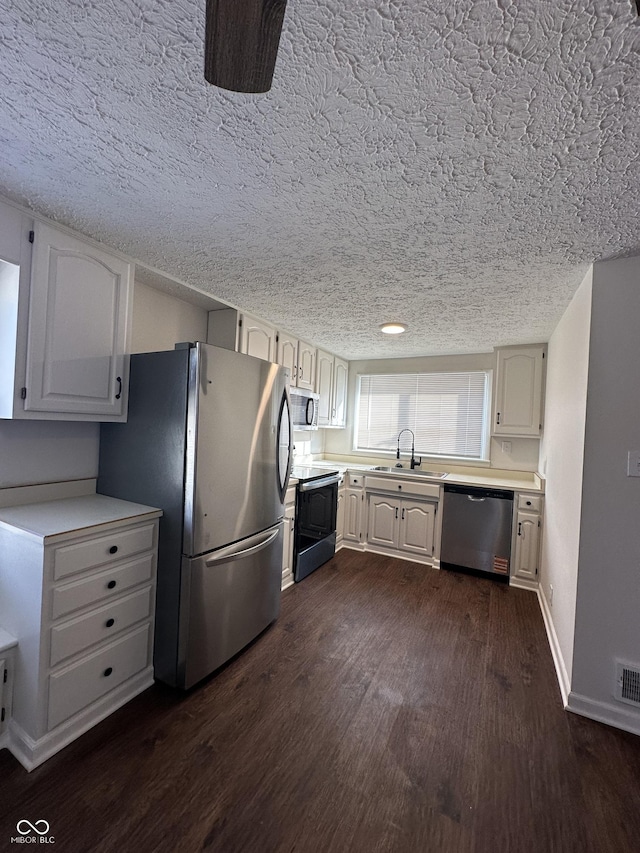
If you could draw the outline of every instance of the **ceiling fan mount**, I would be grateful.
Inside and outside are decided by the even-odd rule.
[[[207,0],[205,30],[205,79],[211,84],[233,91],[251,93],[263,93],[270,90],[275,66],[287,0]]]

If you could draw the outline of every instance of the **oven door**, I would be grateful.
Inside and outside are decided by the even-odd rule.
[[[297,582],[332,557],[335,553],[338,486],[338,478],[334,476],[300,483],[297,490],[294,561],[294,578]]]

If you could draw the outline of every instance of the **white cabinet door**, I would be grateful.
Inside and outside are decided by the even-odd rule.
[[[344,428],[346,424],[347,392],[348,386],[348,363],[337,357],[334,357],[332,396],[331,425]]]
[[[514,572],[515,576],[524,579],[537,581],[539,547],[540,515],[532,512],[518,511],[516,519],[517,528],[516,533],[515,561]]]
[[[432,557],[434,546],[435,512],[435,504],[420,502],[403,501],[400,510],[400,521],[398,546],[401,550],[428,557]]]
[[[240,352],[271,362],[275,361],[276,353],[276,333],[274,328],[263,322],[247,315],[243,315],[242,322],[240,340]]]
[[[361,537],[361,509],[363,493],[362,489],[348,489],[345,494],[344,531],[343,536],[344,540],[355,541],[359,542]]]
[[[316,393],[320,394],[318,416],[318,427],[329,426],[332,422],[332,397],[334,358],[331,354],[321,350],[317,350],[316,367]]]
[[[339,487],[337,504],[336,527],[336,542],[340,542],[343,538],[344,533],[345,515],[345,503],[346,499],[344,486]]]
[[[388,548],[398,548],[399,517],[400,513],[398,503],[380,495],[370,495],[368,503],[368,524],[367,543]]]
[[[298,387],[313,391],[315,390],[315,371],[316,349],[309,344],[303,341],[298,341],[298,370],[296,383]]]
[[[293,583],[293,562],[294,540],[295,514],[295,503],[286,507],[284,518],[283,541],[282,590]]]
[[[298,339],[278,331],[277,338],[277,363],[287,368],[290,374],[289,384],[295,387],[297,376],[298,366],[297,362],[298,354]]]
[[[544,346],[497,350],[497,382],[493,428],[493,433],[497,435],[526,436],[540,436],[542,424],[542,392],[544,357]]]
[[[40,222],[36,222],[31,281],[25,409],[29,411],[60,413],[83,413],[113,418],[125,417],[128,385],[128,350],[130,331],[128,327],[132,292],[130,263]]]

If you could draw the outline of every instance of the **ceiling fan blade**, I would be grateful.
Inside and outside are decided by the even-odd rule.
[[[253,93],[267,92],[271,87],[287,0],[207,0],[206,9],[205,44],[205,78],[209,83],[233,91]]]

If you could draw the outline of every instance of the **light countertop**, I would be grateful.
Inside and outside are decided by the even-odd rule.
[[[25,504],[0,509],[0,527],[18,528],[27,535],[40,539],[67,533],[93,526],[127,520],[137,521],[145,517],[154,518],[163,514],[160,509],[143,505],[98,494],[80,496],[37,503]]]
[[[533,472],[508,471],[486,468],[473,473],[468,471],[458,472],[451,470],[445,478],[429,478],[421,475],[420,479],[430,482],[446,484],[454,484],[532,492],[537,493],[544,493],[544,480]],[[348,471],[366,472],[384,476],[396,476],[396,472],[383,472],[373,470],[374,466],[370,464],[361,464],[323,459],[318,460],[313,459],[313,466],[338,471],[342,476]],[[411,476],[408,469],[397,469],[397,474]],[[393,463],[384,460],[379,464],[386,464],[393,468]]]

